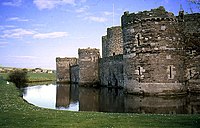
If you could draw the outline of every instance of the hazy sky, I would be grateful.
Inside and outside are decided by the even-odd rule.
[[[101,36],[105,35],[107,27],[111,27],[113,24],[113,20],[115,26],[120,24],[120,18],[124,11],[135,12],[156,8],[162,5],[167,9],[165,10],[172,12],[176,15],[180,9],[180,2],[185,10],[189,12],[190,5],[195,11],[195,7],[187,3],[187,0],[0,0],[0,66],[30,68],[34,68],[38,67],[50,69],[55,69],[55,57],[78,57],[78,48],[85,48],[89,47],[94,48],[101,48]],[[114,6],[114,20],[113,19],[113,4]]]

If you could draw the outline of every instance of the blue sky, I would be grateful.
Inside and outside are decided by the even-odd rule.
[[[182,4],[184,10],[190,13],[190,7],[192,7],[194,12],[197,11],[196,6],[188,3],[187,0],[0,0],[0,66],[26,68],[35,68],[37,67],[49,69],[55,69],[56,66],[55,61],[56,57],[78,57],[78,48],[85,48],[89,47],[94,48],[101,48],[101,36],[106,35],[106,29],[114,24],[115,26],[120,24],[120,18],[124,11],[135,12],[156,8],[162,5],[167,9],[165,10],[173,12],[176,16],[180,8],[180,4]],[[113,6],[114,8],[114,21],[113,18]]]

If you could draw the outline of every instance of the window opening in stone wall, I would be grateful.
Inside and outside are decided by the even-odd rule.
[[[170,78],[172,78],[172,66],[170,66]]]
[[[140,35],[138,34],[137,36],[138,46],[140,46]]]
[[[192,78],[192,71],[190,69],[189,72],[190,78]]]
[[[141,75],[141,71],[140,67],[138,67],[139,75]]]

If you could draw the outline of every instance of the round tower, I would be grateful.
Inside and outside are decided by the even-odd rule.
[[[124,84],[126,91],[130,93],[153,94],[164,94],[184,93],[186,89],[185,85],[182,84],[184,80],[184,53],[183,48],[180,42],[180,38],[176,31],[176,27],[177,21],[175,16],[171,13],[165,11],[164,7],[160,7],[149,11],[140,12],[136,14],[134,13],[125,12],[121,19],[122,24],[123,36],[123,43],[124,75]]]

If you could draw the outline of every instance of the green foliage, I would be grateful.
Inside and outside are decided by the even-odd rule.
[[[8,74],[8,81],[13,82],[16,86],[17,87],[19,88],[25,86],[25,83],[29,82],[28,81],[27,72],[23,70],[14,70],[16,71],[12,71],[12,72]]]

